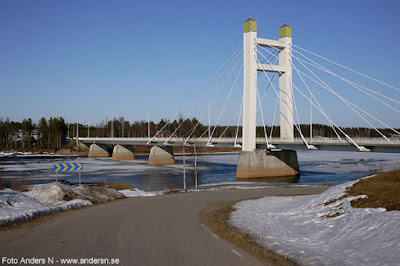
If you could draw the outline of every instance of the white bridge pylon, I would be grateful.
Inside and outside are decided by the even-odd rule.
[[[290,141],[294,139],[293,108],[292,70],[292,46],[291,27],[285,24],[279,28],[279,40],[274,40],[257,38],[257,32],[256,21],[250,18],[244,22],[243,47],[243,71],[244,75],[243,84],[243,135],[242,151],[252,151],[256,149],[256,122],[257,100],[257,71],[274,72],[279,73],[279,87],[280,109],[280,139]],[[261,64],[257,62],[257,45],[272,48],[279,50],[279,65]]]

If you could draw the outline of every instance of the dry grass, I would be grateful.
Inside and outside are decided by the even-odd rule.
[[[381,207],[385,208],[389,211],[394,210],[400,210],[400,170],[383,173],[367,179],[363,179],[356,183],[353,187],[349,188],[347,192],[349,196],[366,195],[369,197],[364,199],[359,199],[351,202],[353,208],[358,208],[377,208]]]
[[[229,226],[227,221],[229,220],[230,213],[235,210],[232,206],[239,201],[230,201],[226,202],[222,202],[210,204],[200,212],[199,217],[200,221],[218,235],[233,244],[237,246],[246,252],[257,258],[261,261],[268,265],[297,265],[296,263],[279,254],[272,252],[257,244],[247,235],[243,235],[239,232]]]
[[[27,191],[28,186],[30,183],[29,179],[25,178],[20,178],[16,179],[12,178],[4,178],[3,172],[3,168],[0,168],[0,190],[7,188],[14,189],[12,190],[19,191]]]
[[[85,182],[81,182],[82,185],[91,185],[104,186],[109,188],[113,188],[117,190],[132,189],[134,189],[135,188],[131,185],[126,183],[120,182]],[[72,185],[76,185],[79,183],[72,182],[74,183],[69,183]]]

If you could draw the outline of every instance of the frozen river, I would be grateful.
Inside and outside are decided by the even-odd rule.
[[[34,183],[41,183],[54,181],[56,177],[54,170],[54,163],[67,162],[83,162],[83,169],[81,173],[82,181],[86,182],[90,181],[123,182],[128,183],[140,189],[148,191],[169,189],[174,186],[183,187],[183,168],[181,156],[176,156],[177,165],[147,165],[147,157],[141,157],[133,161],[113,161],[109,158],[94,159],[90,158],[62,157],[0,157],[0,174],[4,178],[22,178]],[[368,175],[377,171],[388,171],[400,168],[400,154],[393,154],[358,152],[298,151],[298,157],[301,174],[298,183],[303,185],[310,184],[337,183],[353,180]],[[225,185],[256,186],[260,185],[265,186],[272,185],[267,183],[241,182],[235,182],[235,174],[238,157],[238,153],[231,154],[198,156],[198,162],[200,166],[199,173],[199,185],[204,187]],[[189,188],[194,186],[194,171],[192,167],[193,160],[191,156],[186,156],[187,170],[187,183]],[[64,172],[58,174],[58,178],[70,182],[78,182],[78,172]]]

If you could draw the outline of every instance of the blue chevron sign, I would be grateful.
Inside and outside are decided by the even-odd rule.
[[[82,170],[83,166],[82,163],[55,163],[54,166],[54,171],[57,172],[61,172],[78,171]]]

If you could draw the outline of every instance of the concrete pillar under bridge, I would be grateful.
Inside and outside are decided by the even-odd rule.
[[[108,146],[104,144],[98,144],[94,143],[90,145],[88,157],[110,157],[110,150]]]
[[[277,151],[259,150],[253,151],[244,151],[240,152],[236,175],[236,179],[239,181],[256,181],[279,182],[297,182],[300,174],[298,160],[296,151],[288,150]]]
[[[175,164],[175,161],[173,153],[172,147],[168,146],[161,147],[157,146],[153,146],[150,151],[148,162],[148,164],[152,165],[171,164]]]
[[[132,145],[120,145],[118,144],[115,146],[114,147],[112,155],[112,160],[132,160],[136,159]]]
[[[244,75],[243,80],[243,133],[242,150],[239,155],[239,160],[236,173],[236,179],[243,181],[295,182],[300,174],[296,151],[286,150],[277,151],[261,150],[256,150],[256,128],[257,94],[257,71],[277,72],[280,76],[279,81],[280,113],[281,138],[289,141],[293,140],[294,132],[293,128],[292,73],[292,68],[291,63],[292,57],[291,44],[292,46],[291,29],[286,23],[279,30],[279,41],[257,38],[256,21],[250,18],[244,23],[243,48],[243,60],[244,64],[243,71]],[[279,65],[263,64],[257,63],[257,45],[278,49],[279,51]]]

